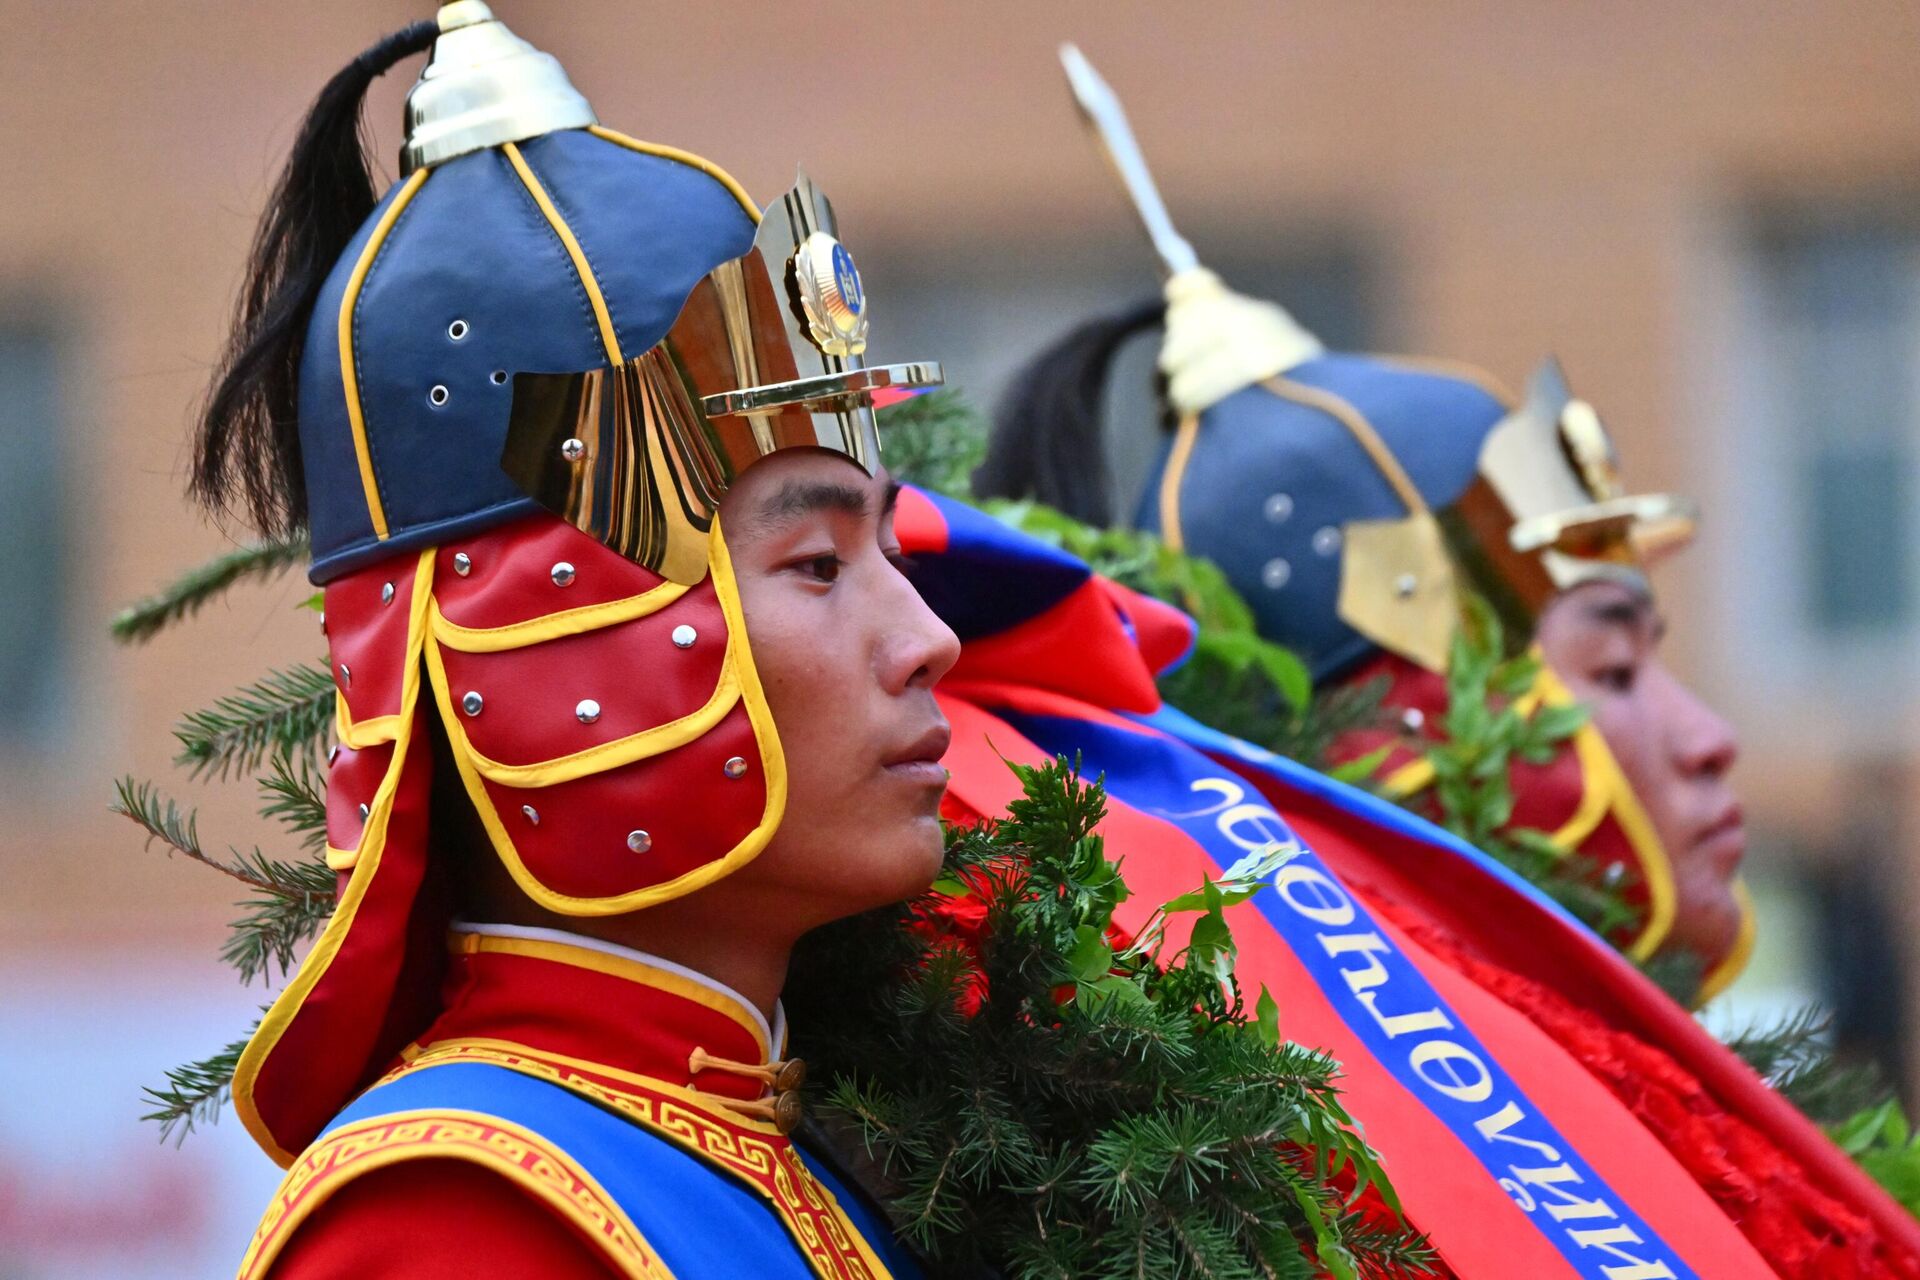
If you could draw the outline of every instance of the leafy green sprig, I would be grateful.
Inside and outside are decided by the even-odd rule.
[[[900,1234],[932,1259],[936,1274],[1032,1277],[1181,1276],[1389,1276],[1425,1273],[1432,1257],[1423,1240],[1400,1224],[1390,1186],[1339,1101],[1332,1059],[1279,1038],[1280,1008],[1263,989],[1250,1017],[1234,975],[1235,950],[1225,911],[1252,893],[1292,851],[1275,847],[1158,909],[1133,940],[1117,935],[1113,916],[1129,889],[1095,833],[1105,794],[1062,761],[1018,772],[1024,792],[997,826],[949,832],[945,875],[927,900],[823,930],[803,946],[789,987],[799,1050],[812,1062],[828,1126],[854,1138]],[[1371,1217],[1353,1204],[1370,1187],[1382,1197]]]

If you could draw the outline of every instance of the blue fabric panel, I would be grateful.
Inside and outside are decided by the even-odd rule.
[[[461,1109],[489,1115],[534,1131],[563,1150],[613,1197],[677,1278],[755,1276],[775,1280],[809,1280],[812,1270],[771,1206],[755,1191],[674,1144],[560,1086],[491,1064],[462,1063],[421,1069],[368,1092],[341,1112],[328,1129],[394,1112],[418,1109]],[[862,1209],[862,1228],[876,1225],[872,1214]],[[911,1266],[895,1275],[918,1276]],[[869,1241],[890,1239],[883,1230]]]
[[[378,250],[356,302],[352,336],[363,416],[390,534],[384,544],[375,540],[354,453],[335,335],[344,287],[371,230],[372,219],[332,273],[310,326],[302,373],[301,410],[317,583],[368,561],[428,545],[451,529],[474,530],[532,510],[499,467],[516,372],[574,372],[606,366],[609,358],[586,290],[561,240],[502,151],[494,148],[455,159],[433,170]],[[587,255],[628,359],[662,338],[702,276],[750,248],[755,224],[723,184],[694,167],[606,142],[583,131],[566,131],[527,142],[521,150]],[[444,404],[432,403],[435,387],[445,388]]]
[[[1088,580],[1092,573],[1084,562],[963,503],[935,494],[927,494],[947,523],[948,545],[945,553],[918,557],[908,575],[931,609],[965,642],[1006,630],[1050,609]]]
[[[314,582],[322,582],[320,563],[330,549],[370,542],[375,536],[363,492],[346,404],[339,354],[337,321],[347,282],[374,229],[401,189],[397,183],[381,200],[330,271],[319,294],[306,333],[301,362],[298,407],[298,424],[314,551]]]
[[[582,131],[563,131],[523,143],[522,154],[576,238],[600,286],[625,358],[632,359],[658,343],[667,333],[697,282],[722,262],[743,256],[752,246],[757,224],[725,186],[696,168],[668,158],[636,152]]]
[[[1121,714],[1210,754],[1233,757],[1244,765],[1261,770],[1292,789],[1327,802],[1351,814],[1360,821],[1417,839],[1475,866],[1483,874],[1502,883],[1585,933],[1590,931],[1551,897],[1484,851],[1430,821],[1382,797],[1337,780],[1300,763],[1209,727],[1171,705],[1149,715]]]

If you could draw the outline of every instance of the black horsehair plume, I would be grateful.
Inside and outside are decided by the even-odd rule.
[[[254,237],[234,327],[202,410],[194,444],[189,493],[219,517],[239,516],[266,536],[285,537],[306,525],[307,501],[298,448],[297,401],[301,355],[308,321],[326,276],[377,203],[361,107],[372,82],[404,58],[429,50],[438,32],[434,22],[421,20],[378,41],[327,83],[307,115]]]
[[[1106,385],[1113,361],[1127,340],[1163,322],[1166,304],[1156,299],[1134,305],[1115,315],[1086,322],[1037,355],[1016,374],[1000,406],[984,462],[974,474],[974,491],[979,497],[1030,498],[1099,528],[1112,523],[1112,484],[1103,448],[1102,427]]]

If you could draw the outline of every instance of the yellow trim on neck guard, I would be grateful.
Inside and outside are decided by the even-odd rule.
[[[344,943],[381,862],[396,792],[407,761],[415,710],[421,689],[420,664],[427,633],[426,613],[433,573],[434,551],[422,551],[416,563],[400,708],[393,737],[393,756],[370,804],[357,849],[353,851],[352,873],[325,928],[262,1019],[237,1062],[231,1087],[234,1110],[249,1134],[282,1168],[291,1165],[296,1155],[280,1145],[257,1110],[252,1089],[265,1062]]]
[[[456,709],[438,643],[425,645],[425,658],[439,714],[461,779],[497,854],[520,890],[541,907],[570,916],[607,916],[631,912],[697,891],[755,859],[770,842],[785,813],[787,779],[783,750],[755,666],[730,558],[716,513],[709,550],[709,571],[727,629],[727,649],[720,678],[707,704],[689,716],[561,759],[520,766],[501,765],[475,752]],[[760,822],[734,848],[670,881],[600,898],[562,894],[545,885],[527,868],[486,787],[487,781],[517,788],[539,788],[615,768],[692,743],[718,723],[737,704],[744,704],[753,731],[765,780],[765,802]],[[649,599],[650,592],[617,605]]]
[[[1589,722],[1574,733],[1572,743],[1581,768],[1582,796],[1573,816],[1549,837],[1563,853],[1573,853],[1609,816],[1613,818],[1628,842],[1648,894],[1647,922],[1622,951],[1638,963],[1649,959],[1670,934],[1677,912],[1677,888],[1669,855],[1600,731]],[[1514,702],[1516,710],[1528,715],[1536,706],[1570,706],[1579,701],[1543,661],[1533,687]],[[1399,767],[1381,785],[1388,797],[1399,801],[1432,785],[1434,773],[1431,763],[1423,757]]]

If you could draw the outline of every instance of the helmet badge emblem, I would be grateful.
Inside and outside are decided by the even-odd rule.
[[[861,278],[849,251],[835,237],[823,231],[813,231],[801,245],[793,259],[794,280],[811,338],[825,354],[844,358],[865,352],[869,324]]]

